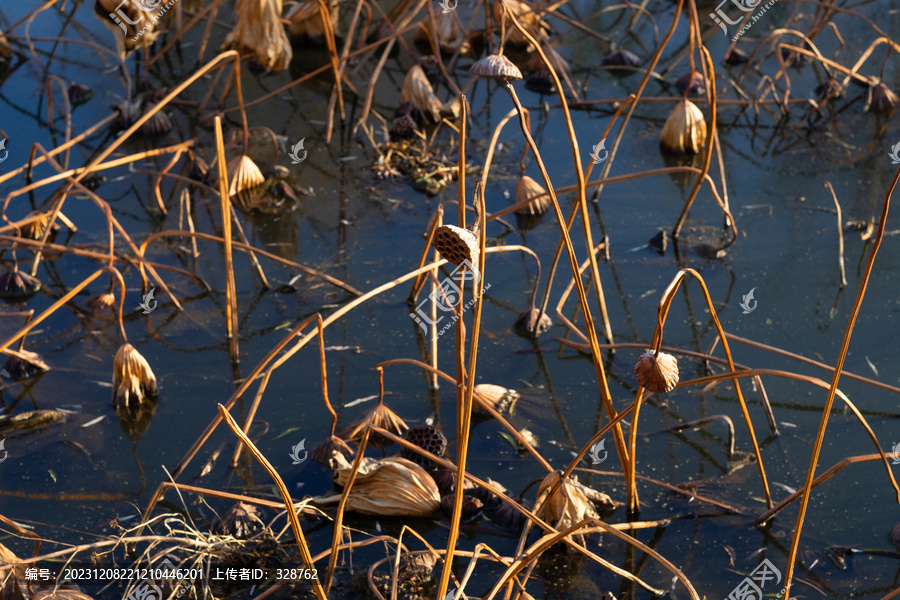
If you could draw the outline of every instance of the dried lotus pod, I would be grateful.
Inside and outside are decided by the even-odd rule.
[[[119,123],[122,128],[128,128],[138,120],[142,114],[141,110],[143,103],[143,99],[141,95],[131,100],[127,99],[113,105],[112,108],[118,112],[119,118]]]
[[[443,457],[447,447],[447,440],[443,433],[435,427],[431,425],[419,425],[411,428],[404,434],[404,438],[411,443],[439,457]],[[432,462],[425,457],[411,450],[404,448],[401,452],[401,456],[418,464],[426,468],[431,466]]]
[[[663,352],[657,353],[649,350],[641,355],[634,367],[634,371],[640,385],[650,391],[656,393],[665,393],[674,389],[679,380],[679,372],[676,357]]]
[[[434,480],[423,468],[412,462],[399,457],[376,459],[365,457],[359,466],[355,480],[347,499],[346,510],[366,514],[382,516],[432,516],[440,505],[440,496]],[[340,454],[336,454],[332,463],[335,484],[342,487],[346,485],[352,470],[352,465]],[[339,493],[335,495],[313,498],[313,502],[320,505],[338,503],[343,495]]]
[[[611,53],[604,58],[601,65],[616,67],[636,67],[640,64],[640,60],[638,56],[631,52],[626,50],[620,50]]]
[[[229,196],[235,196],[242,191],[250,189],[264,183],[265,179],[261,171],[249,156],[245,155],[240,155],[231,159],[227,165],[227,180],[229,183]],[[216,169],[216,179],[218,182],[218,169]]]
[[[502,80],[507,82],[509,81],[522,79],[522,74],[518,67],[503,55],[492,55],[494,54],[483,57],[474,63],[469,70],[472,74],[484,77]]]
[[[326,33],[318,0],[305,0],[294,4],[285,17],[288,22],[288,28],[290,35],[302,41],[307,43],[322,44],[326,42]],[[337,29],[339,14],[339,2],[335,0],[329,0],[327,4],[329,12],[329,18],[333,29]]]
[[[278,71],[286,69],[292,58],[292,49],[281,21],[282,0],[237,0],[235,10],[237,16],[235,28],[227,35],[222,50],[234,49],[243,54],[254,54],[260,67],[267,70]]]
[[[30,222],[20,227],[21,236],[28,239],[41,240],[45,233],[50,221],[50,212],[44,211],[37,211],[29,214],[26,218],[35,218]],[[60,228],[58,224],[54,223],[47,241],[52,242],[56,233]]]
[[[472,496],[464,494],[461,514],[463,521],[469,521],[479,516],[483,508],[482,502],[478,499]],[[455,495],[446,495],[441,500],[440,505],[440,509],[443,514],[449,518],[452,513],[455,500]]]
[[[114,358],[113,395],[113,404],[117,407],[127,407],[141,404],[147,398],[157,395],[157,380],[147,360],[129,343],[124,343],[118,350]]]
[[[587,518],[599,519],[599,515],[595,509],[593,504],[584,492],[584,487],[578,483],[577,476],[573,475],[565,480],[561,480],[562,472],[555,471],[548,474],[540,483],[537,496],[540,507],[538,511],[538,516],[554,525],[559,530],[565,529]],[[572,536],[583,542],[583,537],[580,533]],[[554,486],[556,488],[551,497],[546,497]]]
[[[474,232],[452,225],[444,225],[436,229],[433,243],[434,247],[444,259],[458,267],[466,261],[474,268],[478,264],[479,250],[478,238]]]
[[[526,215],[543,215],[549,208],[551,204],[551,200],[545,188],[529,176],[523,175],[517,181],[515,190],[516,204],[520,204],[527,201],[529,203],[514,212],[517,214]]]
[[[353,451],[344,440],[334,435],[330,435],[327,439],[315,447],[311,453],[312,459],[321,464],[328,464],[335,452],[342,454],[346,457],[353,456]]]
[[[69,87],[67,91],[70,102],[74,107],[85,103],[91,99],[93,95],[92,89],[87,85],[72,83]]]
[[[408,583],[414,585],[420,586],[431,580],[433,571],[437,561],[437,557],[429,551],[424,552],[406,553],[400,556],[398,576],[398,583]]]
[[[458,477],[457,471],[449,469],[441,469],[435,474],[434,479],[442,497],[455,492],[456,484]],[[472,489],[476,486],[469,480],[465,478],[463,489],[466,490]]]
[[[392,120],[389,130],[389,134],[391,141],[408,140],[415,138],[418,127],[414,119],[408,114],[404,114]]]
[[[508,409],[511,404],[521,396],[517,391],[497,385],[484,383],[486,384],[477,384],[474,389],[475,394],[474,397],[473,412],[487,415],[491,414],[482,406],[487,403],[499,413],[501,413]]]
[[[492,16],[495,23],[499,25],[505,18],[508,43],[519,46],[530,46],[531,44],[526,36],[520,32],[504,14],[504,8],[512,13],[529,35],[536,40],[545,39],[550,32],[549,27],[537,13],[532,6],[519,0],[494,0],[492,7]]]
[[[25,299],[30,297],[39,291],[41,287],[40,280],[24,272],[13,270],[0,275],[0,299],[11,301],[16,301]]]
[[[150,117],[140,128],[141,133],[144,135],[163,135],[168,133],[173,129],[173,124],[169,116],[164,111],[159,110]]]
[[[405,76],[401,91],[400,100],[401,104],[405,102],[412,102],[416,109],[428,117],[431,121],[436,122],[440,120],[440,111],[441,103],[434,93],[433,88],[420,65],[415,63],[410,69]]]
[[[86,303],[87,306],[92,312],[97,313],[113,309],[115,302],[115,296],[111,291],[106,293],[97,295],[90,298]]]
[[[707,132],[707,126],[702,113],[696,105],[686,98],[677,103],[664,125],[660,139],[660,144],[663,149],[673,152],[698,154],[704,145]]]
[[[436,26],[438,48],[443,55],[450,55],[458,52],[462,55],[467,55],[471,47],[459,23],[456,13],[452,11],[448,12],[435,13],[434,18]],[[424,46],[429,46],[432,39],[432,22],[427,16],[418,26],[415,36],[415,42]]]
[[[212,531],[217,535],[228,535],[238,539],[247,539],[266,526],[261,519],[259,511],[254,505],[241,502],[237,502],[212,523]]]
[[[898,102],[898,96],[882,82],[869,88],[869,92],[865,109],[866,111],[883,112],[888,112],[893,110],[896,106]]]
[[[681,94],[694,95],[704,94],[706,90],[706,80],[702,73],[697,71],[684,73],[676,82],[676,88]]]
[[[535,337],[549,330],[553,323],[549,316],[544,312],[534,307],[520,314],[513,326],[514,329],[531,335]]]
[[[19,350],[16,356],[9,356],[0,370],[0,374],[13,381],[20,381],[31,377],[37,374],[48,371],[50,368],[41,358],[37,353],[25,350]]]

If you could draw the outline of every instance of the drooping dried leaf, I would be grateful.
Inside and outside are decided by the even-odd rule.
[[[94,0],[94,15],[112,32],[116,41],[119,57],[123,60],[130,53],[146,44],[151,46],[161,31],[163,20],[159,18],[164,3],[161,2],[149,10],[144,10],[133,2],[123,2],[119,0]]]
[[[37,353],[25,350],[18,351],[19,356],[9,356],[0,370],[0,374],[13,381],[20,381],[31,377],[39,373],[48,371],[50,368],[41,358]]]
[[[584,492],[583,487],[578,483],[577,476],[572,475],[566,480],[561,480],[562,472],[554,471],[546,476],[540,484],[537,497],[541,506],[537,515],[551,523],[559,530],[567,528],[587,518],[599,519],[599,515],[595,509],[593,504]],[[557,482],[562,482],[551,496],[545,498],[552,488]],[[575,538],[583,542],[583,536],[576,534]]]
[[[265,182],[265,178],[259,168],[249,156],[245,155],[240,155],[231,159],[228,163],[226,168],[229,185],[229,196],[235,196],[241,192],[248,190],[260,185]],[[213,169],[217,175],[216,179],[218,182],[218,168]]]
[[[364,458],[361,463],[353,485],[348,497],[346,510],[372,515],[389,516],[430,516],[440,507],[440,496],[434,480],[421,466],[400,457],[389,457],[382,459]],[[336,454],[332,466],[334,470],[334,479],[338,486],[344,487],[349,479],[353,465],[340,454]],[[322,505],[338,502],[342,494],[314,498],[313,502]]]

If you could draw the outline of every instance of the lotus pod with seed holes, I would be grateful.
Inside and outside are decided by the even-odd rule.
[[[676,358],[669,354],[661,352],[657,354],[650,350],[641,355],[634,367],[634,371],[640,385],[650,391],[656,393],[665,393],[671,391],[677,384],[679,380],[679,372]]]
[[[473,74],[483,77],[497,79],[508,82],[509,81],[522,79],[522,74],[519,68],[503,55],[489,55],[478,60],[470,67],[469,71]]]
[[[489,384],[477,384],[474,389],[475,394],[473,408],[473,412],[480,414],[490,414],[484,407],[485,403],[490,406],[500,413],[508,409],[511,404],[519,398],[520,394],[515,390],[508,389],[499,385]]]
[[[444,225],[436,229],[433,243],[435,248],[445,260],[457,266],[462,265],[464,261],[469,261],[473,268],[477,266],[479,254],[478,237],[472,232],[454,225]]]
[[[439,457],[443,457],[447,447],[447,440],[443,433],[432,425],[420,425],[410,428],[404,435],[405,439],[411,443]],[[407,448],[403,448],[401,452],[401,456],[418,464],[426,468],[432,466],[432,461],[421,455]]]

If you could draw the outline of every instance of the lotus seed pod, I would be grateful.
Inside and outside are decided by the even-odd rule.
[[[488,55],[475,62],[469,69],[471,73],[483,77],[498,79],[505,81],[517,80],[522,79],[522,74],[519,68],[503,55]]]
[[[702,113],[698,107],[689,100],[684,99],[674,107],[663,128],[659,144],[665,149],[673,152],[697,154],[704,145],[707,132],[707,127]]]
[[[479,248],[477,236],[472,232],[462,228],[451,225],[443,225],[436,230],[433,244],[435,248],[445,260],[457,266],[462,265],[464,261],[468,261],[473,267],[477,264],[479,255]]]
[[[545,189],[531,177],[523,175],[516,183],[516,203],[518,204],[529,200],[529,203],[515,212],[524,215],[541,215],[545,213],[550,206],[551,202],[550,198]]]
[[[636,364],[634,371],[640,385],[650,391],[656,393],[665,393],[673,390],[679,380],[679,374],[676,357],[663,352],[657,353],[651,350],[641,355]]]
[[[520,397],[520,394],[515,390],[508,389],[504,387],[492,384],[479,384],[474,387],[475,395],[475,400],[473,406],[473,412],[481,414],[490,414],[484,407],[485,403],[489,405],[497,411],[501,413],[507,409],[512,403]]]

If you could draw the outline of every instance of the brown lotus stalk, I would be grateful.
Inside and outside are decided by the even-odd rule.
[[[464,261],[468,261],[473,268],[477,264],[479,253],[478,239],[476,234],[466,229],[451,225],[444,225],[436,229],[433,243],[434,247],[444,259],[457,266],[462,265]]]
[[[132,345],[126,342],[118,350],[114,359],[113,390],[113,404],[117,407],[127,407],[143,403],[146,398],[156,396],[157,392],[157,381],[148,362]]]
[[[324,403],[332,418],[330,434],[328,438],[314,448],[311,454],[314,460],[322,464],[328,464],[335,452],[349,456],[354,453],[344,440],[334,435],[337,422],[337,414],[331,404],[328,395],[326,354],[325,353],[323,320],[320,314],[317,314],[317,321],[320,361],[320,372]]]
[[[322,44],[326,42],[326,30],[322,19],[318,0],[304,0],[294,5],[289,11],[285,18],[289,21],[288,28],[290,35],[297,37],[301,41],[309,43]],[[329,18],[333,29],[337,29],[339,12],[339,4],[337,0],[329,0],[327,4],[329,9]]]
[[[440,120],[441,103],[434,93],[433,88],[420,65],[416,63],[406,74],[401,90],[400,103],[411,102],[420,112],[435,122]]]
[[[234,49],[242,53],[252,53],[261,67],[267,70],[279,71],[286,69],[292,58],[292,49],[281,22],[282,0],[237,0],[236,8],[237,20],[235,27],[226,37],[223,50]]]
[[[429,516],[434,514],[440,506],[440,495],[436,484],[428,472],[414,462],[398,457],[375,459],[367,457],[363,459],[359,466],[354,483],[348,495],[346,510],[367,514],[383,516]],[[345,486],[350,477],[353,467],[342,454],[336,454],[333,461],[334,479],[338,486]],[[342,494],[313,498],[316,504],[329,504],[339,502]]]
[[[677,384],[679,380],[679,372],[676,358],[669,354],[662,352],[657,353],[651,350],[642,354],[635,365],[634,370],[640,385],[653,393],[665,393],[671,391]]]
[[[690,153],[697,154],[704,145],[707,133],[707,126],[703,115],[699,108],[690,100],[682,99],[674,108],[664,125],[660,139],[660,146],[666,150],[679,153]]]

